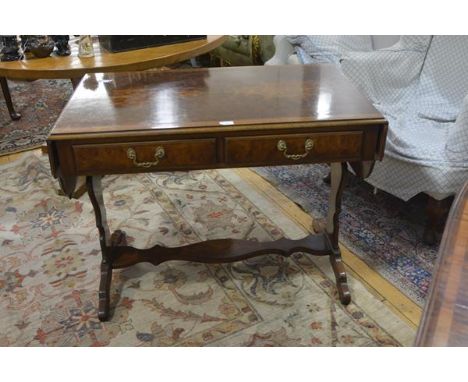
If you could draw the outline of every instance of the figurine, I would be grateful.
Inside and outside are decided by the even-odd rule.
[[[67,56],[71,54],[71,50],[69,44],[69,35],[53,35],[50,37],[54,40],[56,49],[56,54],[59,56]]]

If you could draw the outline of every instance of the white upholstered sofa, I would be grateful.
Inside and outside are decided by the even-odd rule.
[[[468,178],[468,36],[275,36],[274,41],[276,49],[275,54],[265,65],[293,64],[333,63],[368,96],[375,106],[389,120],[389,130],[384,160],[377,163],[367,182],[406,201],[419,193],[429,194],[428,203],[429,222],[425,235],[426,242],[434,242],[434,229],[442,217],[444,200],[457,192]]]

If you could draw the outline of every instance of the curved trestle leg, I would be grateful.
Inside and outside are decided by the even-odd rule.
[[[265,243],[242,240],[222,239],[192,244],[177,248],[170,248],[158,246],[146,249],[138,249],[127,246],[125,233],[119,230],[110,235],[107,223],[101,185],[101,176],[88,176],[86,182],[89,196],[94,209],[102,254],[101,273],[99,289],[99,301],[98,316],[101,321],[108,320],[110,313],[110,288],[112,277],[112,270],[118,268],[124,268],[140,262],[149,262],[156,265],[169,260],[188,260],[206,263],[214,263],[238,261],[261,255],[273,253],[289,257],[294,252],[306,252],[318,256],[328,255],[336,278],[336,283],[340,299],[343,304],[349,304],[351,298],[347,283],[347,279],[338,244],[339,216],[341,208],[341,199],[346,173],[346,163],[331,163],[331,185],[329,209],[326,223],[319,235],[310,235],[300,240],[292,240],[284,238],[271,243]]]
[[[351,295],[347,283],[347,278],[338,243],[339,225],[339,215],[341,211],[341,198],[346,178],[347,170],[346,163],[331,163],[331,177],[330,175],[331,186],[329,198],[329,208],[327,217],[326,228],[331,248],[331,253],[329,259],[335,275],[337,287],[341,303],[345,305],[349,304],[351,300]]]
[[[101,177],[99,176],[88,176],[86,179],[87,190],[95,213],[96,223],[99,233],[99,239],[102,253],[101,274],[98,297],[99,299],[98,312],[98,316],[101,321],[107,320],[109,316],[110,306],[110,288],[112,276],[111,236],[107,223],[106,214],[102,192]]]

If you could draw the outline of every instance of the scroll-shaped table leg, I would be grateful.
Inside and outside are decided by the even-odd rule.
[[[101,321],[107,320],[109,316],[110,304],[110,288],[112,276],[112,268],[111,245],[110,241],[111,237],[108,225],[102,192],[101,180],[101,176],[88,176],[86,179],[88,193],[95,213],[96,223],[99,233],[99,239],[102,253],[101,274],[99,289],[99,299],[98,316]]]
[[[340,301],[345,305],[349,304],[351,300],[351,296],[347,284],[347,278],[338,243],[339,225],[339,216],[341,209],[341,198],[347,172],[346,163],[331,163],[331,186],[329,198],[329,208],[327,217],[326,230],[330,241],[332,252],[330,256],[330,261],[336,278],[337,288],[339,293]]]

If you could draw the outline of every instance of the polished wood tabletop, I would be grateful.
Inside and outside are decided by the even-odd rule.
[[[137,73],[92,74],[85,77],[57,122],[50,138],[56,139],[61,135],[91,133],[113,133],[133,131],[158,131],[194,127],[210,127],[221,131],[248,125],[291,123],[314,126],[324,126],[331,121],[341,121],[344,127],[348,121],[358,120],[365,124],[386,123],[382,116],[351,82],[346,79],[334,65],[299,65],[295,66],[272,66],[217,68]]]
[[[415,346],[468,346],[468,181],[459,194],[452,207],[446,226],[434,272],[431,288],[415,342]]]
[[[44,58],[37,58],[8,62],[0,62],[0,77],[5,77],[11,79],[56,79],[60,78],[67,79],[81,77],[87,73],[130,71],[140,71],[172,64],[206,53],[219,46],[225,41],[226,36],[209,36],[205,39],[134,50],[123,52],[111,53],[101,48],[96,40],[93,45],[96,56],[85,58],[78,57],[78,45],[72,41],[70,45],[72,52],[70,56],[61,57],[54,55]]]

